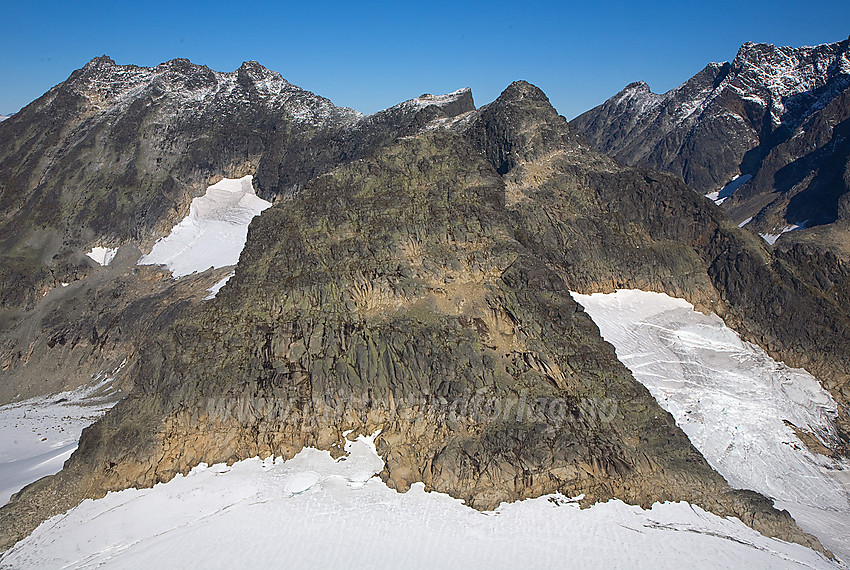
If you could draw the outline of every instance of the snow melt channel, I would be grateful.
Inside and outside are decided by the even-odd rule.
[[[219,268],[236,264],[247,239],[248,226],[254,217],[269,207],[271,203],[256,196],[252,183],[253,177],[249,175],[239,179],[224,179],[208,188],[204,196],[193,199],[189,215],[173,228],[169,235],[157,241],[149,254],[144,256],[138,261],[138,265],[165,265],[172,273],[175,278],[206,270],[210,268]]]
[[[698,314],[690,303],[662,294],[623,289],[613,294],[573,295],[599,327],[604,339],[615,346],[618,357],[671,415],[706,459],[733,487],[751,489],[774,499],[777,507],[787,509],[803,529],[814,534],[843,560],[850,560],[850,466],[812,452],[800,441],[789,423],[829,441],[834,435],[833,419],[837,414],[834,400],[809,373],[774,362],[761,348],[741,340],[718,316]]]
[[[764,537],[735,519],[723,519],[686,503],[655,504],[649,511],[614,500],[581,511],[574,500],[558,494],[500,506],[495,512],[477,512],[445,494],[426,491],[420,482],[403,494],[390,489],[376,475],[385,465],[375,449],[373,436],[345,442],[346,457],[334,461],[328,452],[306,448],[289,461],[249,459],[231,465],[199,466],[187,475],[149,489],[131,489],[84,502],[67,513],[51,518],[0,558],[0,566],[19,568],[186,568],[203,564],[221,568],[450,568],[567,567],[680,568],[698,560],[700,568],[831,568],[835,565],[810,549]]]

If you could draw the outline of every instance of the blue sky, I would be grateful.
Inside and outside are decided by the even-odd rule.
[[[850,34],[850,1],[671,2],[645,3],[592,0],[581,2],[523,1],[483,3],[435,0],[413,4],[400,2],[198,2],[171,5],[157,0],[125,6],[118,1],[4,2],[0,11],[3,25],[0,34],[0,113],[15,112],[94,57],[105,53],[121,64],[154,65],[179,56],[221,71],[235,70],[243,60],[255,59],[297,85],[364,112],[372,112],[426,92],[444,93],[469,85],[479,106],[492,100],[513,80],[525,79],[541,87],[561,114],[571,118],[603,101],[633,80],[645,80],[657,93],[673,88],[701,69],[707,62],[731,60],[742,42],[751,41],[788,45],[811,45],[842,40]]]

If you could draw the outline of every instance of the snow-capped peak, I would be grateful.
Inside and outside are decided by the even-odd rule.
[[[795,110],[788,106],[802,106],[803,102],[788,101],[796,96],[811,99],[803,94],[820,89],[831,83],[835,84],[835,89],[829,89],[814,101],[807,101],[811,109],[820,108],[840,91],[850,85],[850,39],[837,43],[795,48],[786,46],[778,47],[771,44],[748,42],[742,45],[733,61],[728,86],[749,100],[760,102],[771,110],[773,122],[781,123],[785,112]],[[799,109],[800,120],[809,114],[809,109]]]
[[[363,115],[352,109],[337,107],[329,100],[302,89],[285,80],[279,73],[267,69],[255,61],[246,61],[237,70],[230,72],[219,72],[182,58],[173,59],[153,67],[141,67],[133,65],[119,65],[106,55],[92,60],[72,76],[71,87],[89,101],[89,113],[121,113],[135,100],[142,97],[165,104],[171,104],[179,115],[200,114],[216,106],[231,107],[234,102],[246,103],[259,98],[269,108],[291,116],[296,121],[319,125],[329,121],[346,122],[354,121]]]

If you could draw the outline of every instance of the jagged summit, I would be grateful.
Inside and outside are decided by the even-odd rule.
[[[812,47],[778,47],[770,44],[749,42],[742,45],[732,63],[712,63],[680,86],[659,96],[635,82],[603,104],[574,119],[571,124],[599,149],[628,164],[647,166],[677,174],[702,194],[717,192],[741,174],[753,176],[725,205],[739,224],[751,219],[752,227],[766,234],[778,234],[786,227],[834,221],[838,213],[836,190],[813,190],[813,194],[828,195],[826,207],[793,207],[797,211],[785,212],[789,198],[811,184],[824,184],[824,177],[805,174],[818,172],[819,164],[841,159],[842,138],[831,127],[844,121],[840,99],[850,86],[850,39]],[[776,209],[760,214],[779,195]],[[808,145],[791,142],[802,137],[811,139]],[[816,118],[825,111],[831,115],[829,121]],[[813,126],[820,124],[819,135],[811,135]],[[772,152],[769,169],[761,168]]]
[[[233,107],[237,100],[262,99],[262,105],[278,111],[286,109],[294,120],[316,125],[332,122],[351,122],[363,116],[354,110],[335,106],[327,99],[314,94],[290,83],[279,74],[266,68],[255,61],[246,61],[238,69],[231,72],[218,72],[184,58],[176,58],[152,67],[117,64],[106,55],[94,58],[68,80],[70,87],[90,101],[92,106],[104,112],[119,112],[133,101],[145,97],[156,100],[166,96],[180,106],[180,113],[203,112],[212,107]]]

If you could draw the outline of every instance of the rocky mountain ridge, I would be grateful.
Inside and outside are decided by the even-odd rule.
[[[644,82],[634,83],[598,107],[574,119],[571,124],[599,149],[628,164],[639,164],[674,173],[702,194],[717,192],[739,175],[753,176],[723,206],[735,220],[762,234],[778,234],[795,224],[808,227],[835,222],[840,209],[837,203],[848,187],[831,174],[846,164],[843,129],[846,93],[850,85],[850,39],[835,43],[797,48],[745,43],[731,63],[711,63],[681,86],[661,95],[653,94]]]
[[[259,193],[272,200],[291,195],[308,179],[434,119],[468,111],[475,107],[469,89],[442,96],[424,96],[368,116],[333,105],[330,101],[295,86],[255,62],[247,62],[234,72],[220,73],[179,58],[152,68],[116,64],[108,57],[98,57],[3,124],[0,147],[0,310],[2,358],[0,401],[26,398],[51,385],[57,391],[73,388],[95,373],[107,371],[132,354],[150,326],[163,327],[188,296],[196,301],[206,296],[206,289],[224,276],[215,272],[195,279],[191,292],[181,285],[179,294],[162,296],[164,290],[176,292],[166,271],[133,266],[135,259],[188,213],[189,203],[217,179],[257,172],[254,183]],[[122,247],[124,261],[102,269],[85,254],[94,246]],[[54,370],[73,370],[56,381]],[[147,304],[143,319],[130,316]],[[108,301],[120,295],[123,302]]]
[[[1,544],[8,546],[45,518],[111,490],[164,481],[197,465],[270,454],[290,457],[305,445],[334,451],[345,432],[382,433],[375,442],[386,461],[385,482],[402,491],[418,480],[481,508],[559,490],[590,502],[616,497],[645,506],[659,500],[686,500],[725,516],[735,516],[764,533],[819,548],[819,544],[758,494],[733,490],[714,472],[643,386],[637,383],[569,293],[633,287],[666,292],[718,313],[737,330],[787,360],[814,369],[842,405],[846,405],[849,317],[757,238],[736,227],[721,210],[672,176],[624,166],[590,148],[534,85],[516,81],[495,102],[475,110],[469,90],[438,97],[425,95],[374,115],[318,126],[262,110],[245,128],[248,139],[228,138],[223,130],[186,131],[173,143],[192,147],[203,134],[207,150],[228,149],[196,172],[225,170],[244,140],[256,140],[256,173],[260,194],[277,201],[253,221],[235,275],[212,301],[201,304],[191,295],[222,276],[199,274],[181,295],[165,294],[160,305],[121,306],[127,343],[134,348],[125,372],[132,393],[86,432],[64,471],[28,486],[0,511]],[[87,334],[74,324],[80,315],[49,310],[48,324]],[[154,321],[132,330],[132,315],[149,310]],[[100,139],[105,153],[114,156],[125,142]],[[235,115],[254,118],[250,96]],[[65,140],[57,135],[55,156],[62,163]],[[137,280],[150,273],[128,265],[124,269]],[[55,357],[57,342],[40,353],[45,362]],[[101,325],[116,316],[108,311],[94,327],[102,339]],[[837,450],[847,443],[840,429],[837,441],[825,442]],[[136,117],[143,125],[150,108],[143,102]],[[44,192],[37,186],[28,197],[39,205]],[[36,131],[15,116],[14,129]],[[143,164],[157,172],[157,154]],[[799,312],[819,317],[799,323]],[[112,162],[90,164],[109,172]],[[30,365],[26,356],[12,372]],[[141,196],[158,205],[162,196]]]

